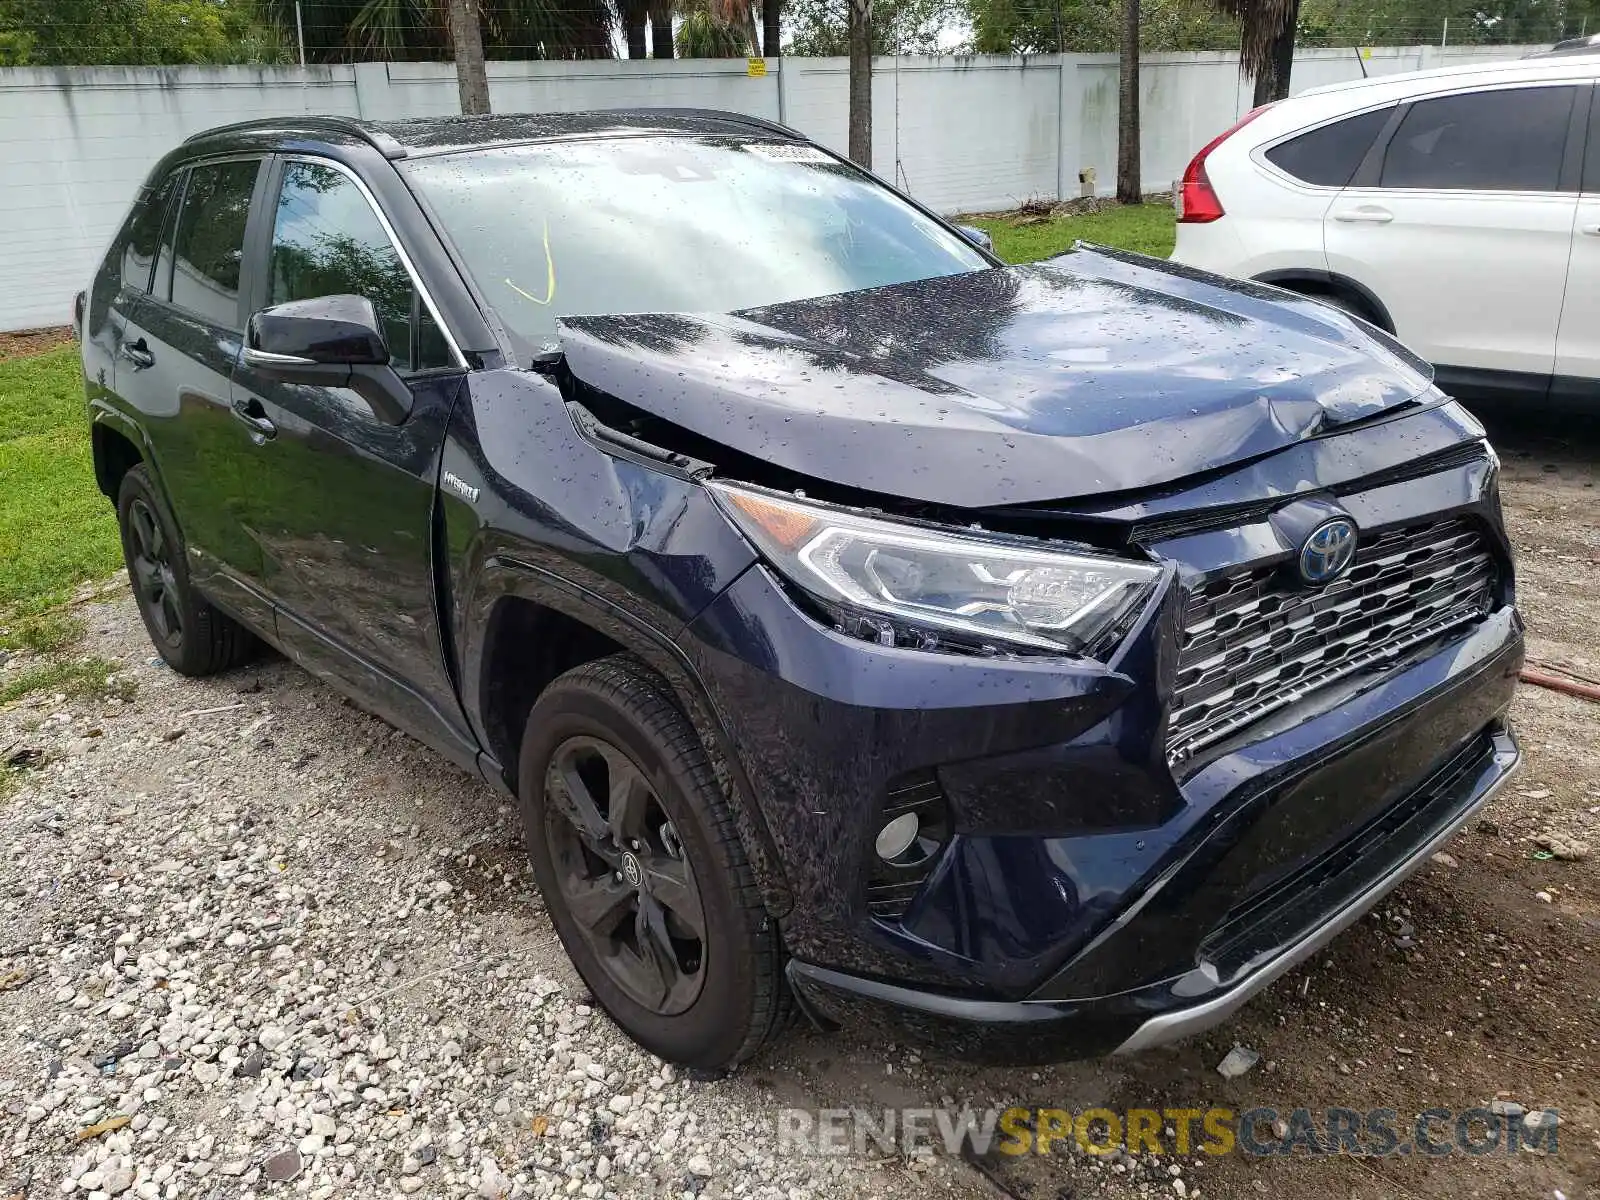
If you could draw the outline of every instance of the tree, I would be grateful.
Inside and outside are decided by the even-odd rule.
[[[1117,182],[1116,193],[1119,203],[1137,204],[1143,201],[1140,173],[1140,45],[1140,0],[1122,0],[1124,4],[1119,82]]]
[[[1238,20],[1241,27],[1241,71],[1255,81],[1254,104],[1259,106],[1288,96],[1300,0],[1216,0],[1219,9]]]
[[[491,110],[481,29],[476,0],[448,0],[450,33],[457,73],[461,112],[466,115],[488,114]]]
[[[647,54],[646,42],[647,24],[649,13],[647,0],[618,0],[618,7],[628,58],[632,60],[645,58]]]
[[[302,6],[307,60],[322,63],[361,61],[447,61],[452,56],[447,5],[451,0],[320,0]],[[477,0],[482,42],[488,59],[588,59],[613,57],[612,34],[616,19],[606,0]],[[259,0],[269,18],[292,39],[296,30],[295,0]]]
[[[781,0],[763,0],[762,7],[763,26],[762,35],[762,52],[767,57],[775,58],[781,56]]]
[[[262,19],[251,0],[23,0],[0,0],[0,66],[121,65],[166,65],[247,62],[268,63],[289,61],[288,49],[275,28]]]
[[[849,0],[849,90],[848,147],[850,159],[863,168],[870,169],[872,156],[872,0]]]
[[[941,36],[963,18],[960,0],[875,0],[872,17],[872,51],[874,55],[938,53]],[[792,38],[789,53],[796,56],[817,57],[842,57],[849,53],[849,0],[789,0],[788,13]],[[768,0],[764,12],[775,8],[775,0]]]
[[[751,51],[746,30],[722,18],[703,0],[686,0],[676,36],[676,47],[679,56],[685,58],[732,58],[745,56]]]
[[[673,0],[651,0],[649,8],[653,54],[656,59],[672,59],[674,55],[673,20]]]
[[[1119,0],[963,0],[960,6],[972,32],[972,48],[979,53],[1023,54],[1112,52],[1120,48],[1124,12]],[[1153,52],[1233,48],[1238,44],[1237,25],[1209,6],[1189,0],[1142,0],[1140,11],[1140,49]]]

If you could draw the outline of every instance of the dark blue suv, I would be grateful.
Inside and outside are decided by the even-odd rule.
[[[1493,450],[1412,354],[1365,323],[1300,297],[1091,246],[1034,267],[1005,267],[982,242],[786,128],[728,113],[652,111],[366,123],[302,117],[253,122],[196,136],[156,166],[79,306],[96,475],[118,510],[132,583],[155,646],[177,671],[199,675],[240,664],[266,642],[521,803],[533,868],[557,931],[598,1000],[627,1032],[661,1057],[712,1069],[744,1061],[798,1008],[819,1023],[890,1020],[959,1053],[1035,1058],[1144,1048],[1213,1024],[1355,919],[1467,820],[1518,764],[1506,716],[1523,650]]]

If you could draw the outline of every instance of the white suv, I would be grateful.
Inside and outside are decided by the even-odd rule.
[[[1195,156],[1181,181],[1176,261],[1213,271],[1267,282],[1325,300],[1387,329],[1437,366],[1440,386],[1459,395],[1600,401],[1600,88],[1600,54],[1569,54],[1389,76],[1317,89],[1254,111]]]

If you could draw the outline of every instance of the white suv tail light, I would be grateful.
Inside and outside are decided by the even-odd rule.
[[[1175,197],[1179,223],[1205,223],[1214,221],[1225,215],[1225,211],[1207,175],[1205,164],[1208,157],[1218,146],[1272,106],[1268,104],[1250,110],[1237,122],[1204,146],[1188,164]]]

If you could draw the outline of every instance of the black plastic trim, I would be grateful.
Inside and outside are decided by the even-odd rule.
[[[1368,308],[1376,325],[1386,333],[1394,335],[1394,324],[1387,308],[1370,288],[1343,274],[1315,268],[1288,268],[1264,272],[1254,277],[1255,281],[1293,290],[1292,283],[1313,284],[1332,290],[1348,292]]]
[[[1498,370],[1486,368],[1440,365],[1436,367],[1436,385],[1452,396],[1468,400],[1493,400],[1544,401],[1551,391],[1551,376],[1547,374]]]

